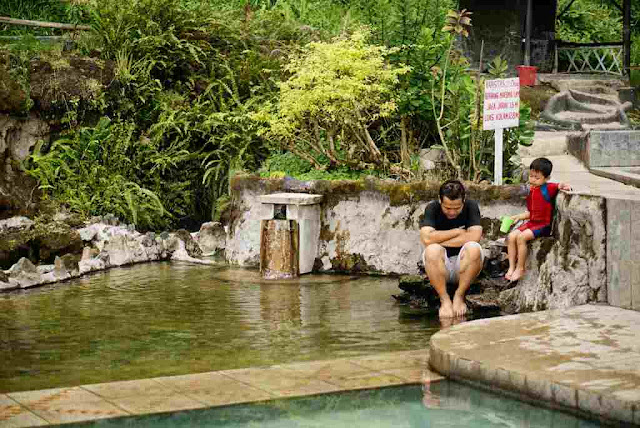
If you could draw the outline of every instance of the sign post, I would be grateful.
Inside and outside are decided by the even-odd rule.
[[[494,173],[494,184],[498,185],[502,185],[503,157],[503,129],[519,126],[520,88],[519,78],[511,78],[507,79],[485,80],[484,110],[483,108],[483,130],[495,130]]]

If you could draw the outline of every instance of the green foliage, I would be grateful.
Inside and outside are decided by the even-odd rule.
[[[56,199],[64,202],[71,210],[87,215],[102,215],[111,213],[143,228],[161,227],[167,224],[169,214],[165,210],[157,194],[138,184],[136,174],[146,174],[141,169],[140,159],[149,159],[154,153],[153,147],[135,142],[132,124],[120,124],[114,125],[105,117],[93,128],[82,128],[55,142],[47,153],[43,152],[40,144],[25,165],[26,172],[38,180],[40,188]]]
[[[502,78],[506,77],[506,74],[509,68],[508,62],[502,59],[500,55],[497,55],[489,64],[488,71],[489,75],[493,78]]]
[[[288,176],[301,180],[335,180],[358,179],[368,175],[379,176],[385,176],[381,171],[362,171],[354,170],[345,166],[336,167],[331,170],[315,169],[311,163],[306,160],[301,158],[290,152],[274,154],[267,158],[258,172],[261,177],[272,178],[283,178]],[[322,162],[328,166],[329,160],[325,157]]]
[[[81,2],[77,2],[54,0],[0,0],[0,15],[17,19],[33,20],[65,23],[74,24],[87,24],[89,21],[89,6]],[[2,30],[2,35],[57,35],[62,34],[60,30],[48,28],[38,28],[12,25]]]
[[[584,43],[593,42],[609,42],[620,41],[622,38],[622,16],[619,10],[612,5],[609,8],[609,3],[598,0],[576,0],[568,11],[558,20],[556,37],[561,40],[567,41]],[[563,11],[571,0],[560,0],[558,3],[558,11]]]
[[[291,77],[280,85],[280,100],[271,111],[266,110],[255,117],[269,123],[264,135],[278,143],[280,148],[290,151],[312,163],[316,169],[324,169],[319,157],[328,157],[332,166],[347,166],[358,170],[382,168],[387,161],[369,132],[369,128],[372,123],[390,115],[396,108],[392,91],[398,80],[398,76],[409,71],[406,67],[385,65],[385,56],[389,51],[384,47],[366,44],[366,32],[357,32],[349,37],[336,39],[330,43],[316,42],[308,44],[301,54],[291,57],[285,69],[291,73]]]

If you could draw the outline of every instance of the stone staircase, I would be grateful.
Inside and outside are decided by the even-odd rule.
[[[625,112],[633,107],[631,102],[621,102],[618,95],[618,90],[624,83],[618,80],[568,79],[560,79],[547,82],[559,92],[550,99],[541,115],[544,126],[556,129],[569,130],[610,129],[628,129],[631,125]]]

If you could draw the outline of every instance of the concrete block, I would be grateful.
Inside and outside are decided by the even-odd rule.
[[[601,133],[592,131],[589,135],[587,140],[589,157],[588,165],[592,167],[602,166],[606,166],[603,158],[604,150]]]
[[[429,366],[431,369],[444,376],[450,376],[450,356],[448,352],[443,351],[431,346],[429,352]]]
[[[619,307],[631,307],[631,272],[629,263],[621,263],[631,261],[631,215],[634,202],[629,200],[608,198],[606,201],[607,210],[607,292],[609,304]]]
[[[303,205],[312,205],[321,203],[323,199],[323,195],[296,193],[275,193],[277,194],[261,195],[260,198],[260,202],[267,204]]]
[[[610,140],[607,152],[611,155],[611,162],[610,166],[632,166],[633,164],[630,160],[628,155],[629,151],[629,133],[626,131],[620,131],[616,132],[610,132],[609,137]]]
[[[553,397],[553,401],[559,405],[571,408],[577,408],[577,391],[573,388],[569,386],[558,383],[551,383],[551,390]]]
[[[578,407],[579,409],[592,414],[601,415],[606,418],[624,422],[633,423],[633,407],[631,402],[619,399],[609,394],[600,394],[595,392],[584,390],[578,390]]]
[[[262,203],[257,207],[258,211],[258,212],[256,216],[258,220],[270,220],[274,218],[275,214],[275,204],[267,203]]]
[[[640,311],[640,264],[632,264],[631,269],[631,309]],[[635,260],[640,260],[639,258]]]
[[[553,402],[553,396],[551,388],[551,382],[545,379],[533,376],[526,376],[525,381],[525,392],[530,396],[536,399],[548,402]]]
[[[622,260],[619,264],[619,284],[620,308],[631,309],[632,305],[632,281],[631,283],[632,270],[634,262],[627,260]]]

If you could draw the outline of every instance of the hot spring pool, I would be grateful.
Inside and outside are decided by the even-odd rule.
[[[379,427],[400,428],[411,427],[458,428],[510,427],[517,428],[594,428],[601,425],[562,412],[541,408],[489,392],[481,391],[455,382],[441,381],[427,386],[410,386],[347,392],[284,400],[277,400],[255,404],[234,406],[165,414],[96,421],[82,426],[112,428],[129,427],[170,428],[192,427],[225,428],[255,427],[266,428],[296,428],[300,427],[363,428]]]
[[[400,293],[397,279],[330,275],[308,275],[296,280],[272,282],[262,280],[256,271],[235,268],[192,265],[166,262],[144,264],[110,270],[67,282],[0,296],[0,392],[10,392],[222,370],[246,367],[354,356],[384,352],[426,348],[431,335],[441,328],[437,319],[404,317],[391,295]]]

